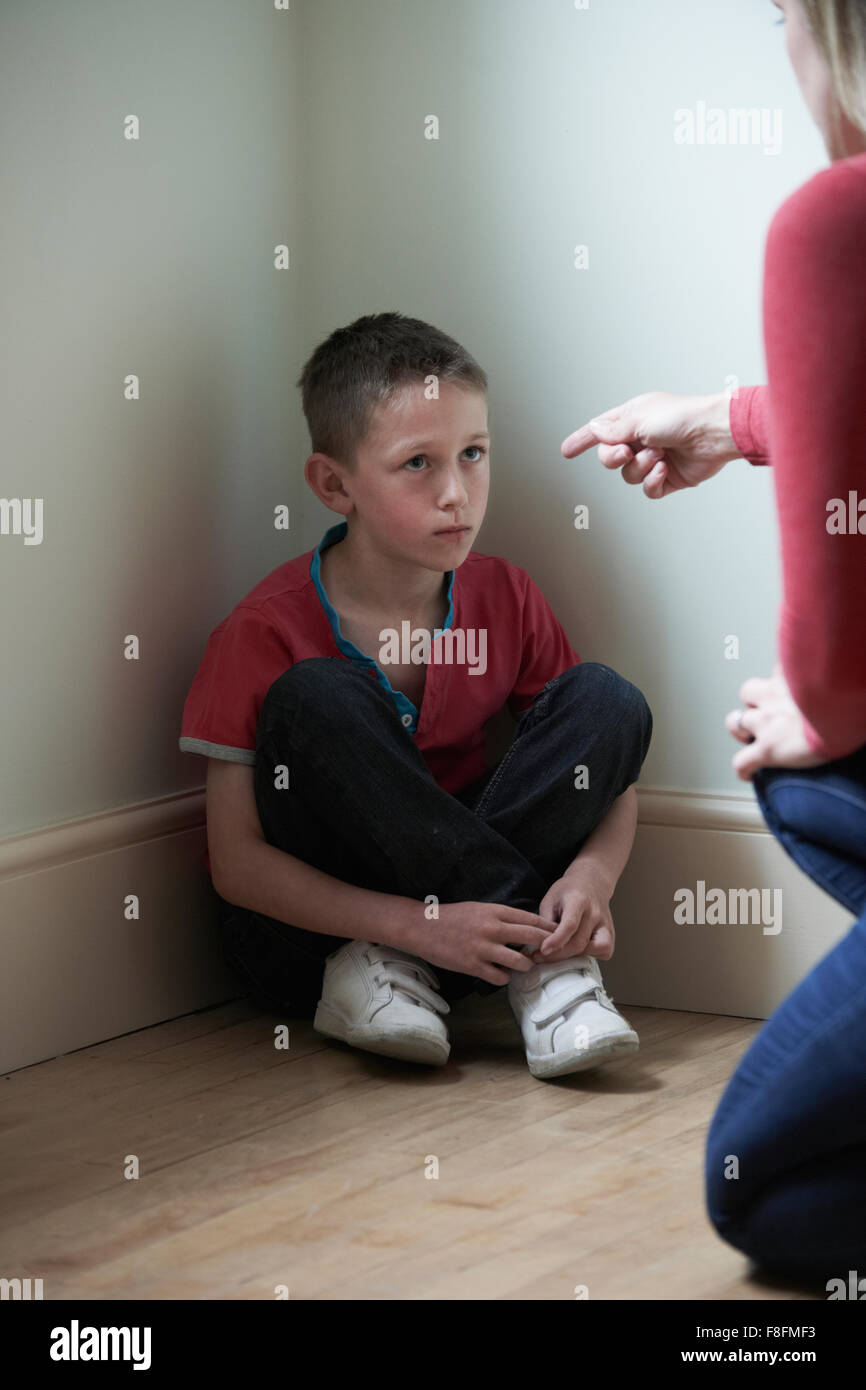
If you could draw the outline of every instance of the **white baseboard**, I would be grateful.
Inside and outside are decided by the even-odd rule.
[[[217,903],[205,867],[205,796],[200,789],[17,836],[0,843],[0,1071],[6,1072],[229,999],[241,991],[222,963],[217,932]],[[123,903],[130,893],[139,898],[139,920],[126,920]]]
[[[0,1071],[6,1072],[235,997],[241,992],[220,959],[215,899],[203,862],[205,843],[205,792],[196,790],[38,830],[0,842]],[[640,818],[635,848],[613,902],[618,952],[603,968],[608,987],[620,1003],[765,1018],[850,925],[850,917],[804,878],[768,833],[752,795],[731,796],[648,788],[639,790]],[[782,931],[765,935],[761,925],[675,925],[674,893],[701,880],[709,888],[781,888],[783,908]],[[132,893],[140,900],[139,920],[125,920],[124,901]]]
[[[815,964],[850,929],[852,917],[811,882],[789,858],[767,828],[753,794],[723,795],[649,788],[639,791],[639,822],[634,849],[611,904],[616,932],[616,954],[604,967],[605,984],[619,1003],[714,1013],[766,1019]],[[680,925],[675,920],[675,893],[686,887],[697,895],[700,882],[706,890],[777,889],[781,891],[781,930],[777,933],[738,908],[737,923]]]

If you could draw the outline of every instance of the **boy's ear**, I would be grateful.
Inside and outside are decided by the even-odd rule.
[[[313,453],[307,459],[304,470],[306,481],[321,502],[328,508],[347,516],[353,509],[354,504],[344,485],[344,480],[348,475],[348,471],[334,459],[322,453]]]

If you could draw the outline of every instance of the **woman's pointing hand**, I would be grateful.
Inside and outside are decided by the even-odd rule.
[[[600,462],[609,469],[621,468],[624,481],[643,485],[644,494],[655,500],[683,488],[695,486],[717,473],[726,463],[740,456],[732,437],[729,424],[730,399],[726,392],[708,396],[684,396],[652,391],[636,397],[596,417],[564,440],[560,450],[566,458],[574,457],[597,445]]]

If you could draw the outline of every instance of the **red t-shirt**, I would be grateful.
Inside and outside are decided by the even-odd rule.
[[[447,639],[437,638],[428,664],[424,694],[413,737],[434,779],[445,790],[454,795],[486,772],[484,723],[506,706],[515,716],[527,708],[546,683],[581,661],[541,592],[523,569],[503,559],[472,551],[451,575],[449,627],[467,633],[467,652],[476,664],[435,659],[435,648]],[[319,547],[281,565],[260,582],[210,634],[205,652],[185,703],[179,742],[181,750],[254,765],[257,721],[264,697],[275,680],[296,661],[322,656],[358,661],[392,693],[398,713],[413,708],[401,693],[392,691],[384,671],[335,632],[310,570],[316,553],[345,534],[345,522],[329,529]],[[482,672],[482,642],[468,642],[468,630],[487,633]]]
[[[779,655],[791,692],[804,718],[806,736],[812,748],[830,761],[866,745],[866,403],[866,153],[837,161],[811,179],[783,203],[771,222],[765,251],[763,309],[768,385],[741,388],[731,402],[729,426],[743,457],[756,464],[772,463],[780,529],[784,594],[779,626]],[[842,513],[844,530],[832,518]]]

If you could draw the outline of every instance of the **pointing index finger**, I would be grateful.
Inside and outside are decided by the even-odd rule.
[[[567,437],[562,443],[561,450],[564,457],[574,457],[602,442],[589,425],[585,425]]]

